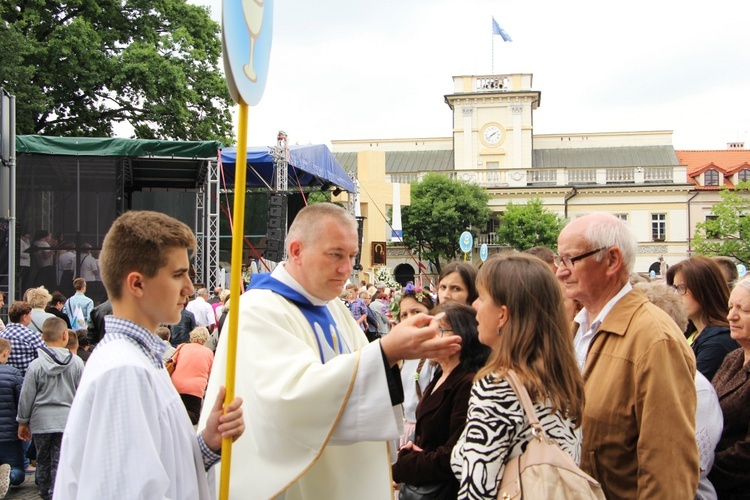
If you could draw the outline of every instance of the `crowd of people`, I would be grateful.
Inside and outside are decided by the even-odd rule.
[[[222,289],[194,289],[188,275],[190,252],[196,240],[184,224],[154,212],[129,212],[117,220],[104,240],[99,266],[110,299],[95,308],[86,295],[86,279],[74,279],[72,297],[37,286],[9,307],[9,321],[0,332],[0,486],[22,482],[31,465],[25,462],[36,447],[37,480],[42,498],[212,498],[222,437],[242,438],[233,445],[229,490],[235,498],[475,499],[500,497],[506,466],[537,434],[508,378],[516,377],[529,394],[543,433],[599,484],[607,499],[653,498],[750,499],[750,279],[740,280],[723,261],[697,255],[669,267],[661,280],[633,273],[637,243],[626,224],[611,215],[595,213],[572,221],[560,232],[556,251],[542,247],[494,255],[477,267],[464,261],[444,265],[433,290],[420,283],[391,288],[380,282],[348,284],[358,247],[357,221],[334,204],[314,204],[300,211],[287,233],[286,260],[269,274],[253,274],[238,304],[235,399],[224,408],[227,338],[221,334],[231,299]],[[89,329],[78,329],[82,317]]]

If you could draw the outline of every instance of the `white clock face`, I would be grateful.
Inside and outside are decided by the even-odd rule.
[[[490,145],[497,145],[501,142],[503,138],[503,133],[499,126],[494,125],[490,125],[485,127],[482,135],[484,142]]]

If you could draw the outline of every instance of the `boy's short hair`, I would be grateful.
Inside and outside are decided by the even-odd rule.
[[[0,353],[5,353],[3,352],[8,351],[11,349],[11,345],[9,341],[8,340],[4,338],[0,338]]]
[[[31,305],[27,302],[23,301],[16,301],[10,306],[8,314],[10,323],[19,323],[23,316],[30,313],[32,309]]]
[[[77,278],[73,280],[73,286],[76,291],[80,291],[84,289],[86,287],[86,283],[85,279],[81,278]]]
[[[67,329],[68,335],[68,342],[66,348],[70,350],[77,350],[79,346],[79,344],[77,335],[75,331],[71,329]]]
[[[190,257],[196,248],[196,239],[190,228],[185,224],[165,214],[149,211],[128,211],[115,221],[105,237],[100,257],[101,276],[109,297],[116,300],[122,298],[122,285],[127,275],[135,271],[152,278],[158,273],[159,269],[167,264],[167,252],[175,248],[186,248]]]
[[[168,327],[162,326],[161,326],[156,329],[155,334],[161,339],[165,341],[168,341],[171,333]]]
[[[87,336],[87,330],[85,329],[80,329],[75,332],[78,339],[78,345],[81,347],[85,347],[89,345],[90,345],[90,343]]]
[[[54,342],[59,341],[62,337],[63,332],[67,330],[67,325],[63,319],[56,317],[52,317],[45,320],[42,326],[42,337],[45,342]]]

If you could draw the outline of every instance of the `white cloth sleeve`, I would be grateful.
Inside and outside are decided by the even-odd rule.
[[[347,444],[360,441],[381,441],[397,439],[402,431],[402,422],[400,405],[391,406],[390,397],[381,350],[379,342],[373,342],[362,348],[354,386],[338,424],[331,438],[330,444]]]

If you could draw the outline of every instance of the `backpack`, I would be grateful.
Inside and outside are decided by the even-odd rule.
[[[516,394],[533,429],[534,438],[530,441],[522,454],[507,461],[498,493],[498,499],[508,499],[506,500],[567,498],[599,500],[605,499],[601,485],[577,466],[571,456],[563,450],[553,441],[549,439],[540,424],[527,390],[512,370],[508,370],[505,378]]]

